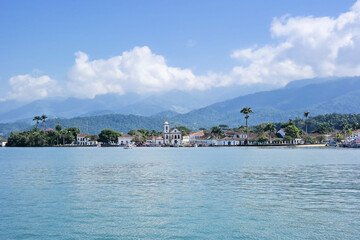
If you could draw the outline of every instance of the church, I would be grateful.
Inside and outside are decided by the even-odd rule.
[[[167,145],[174,145],[181,144],[182,137],[181,133],[182,132],[177,129],[176,128],[171,130],[170,128],[170,124],[167,122],[166,121],[163,125],[163,132],[164,144]]]

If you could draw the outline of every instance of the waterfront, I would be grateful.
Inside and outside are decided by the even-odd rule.
[[[0,239],[186,239],[348,239],[356,239],[360,234],[360,158],[358,149],[307,148],[285,147],[236,147],[230,148],[219,147],[215,148],[136,148],[129,150],[118,148],[0,148]]]

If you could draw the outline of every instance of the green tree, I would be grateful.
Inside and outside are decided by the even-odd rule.
[[[132,136],[133,136],[139,132],[136,130],[131,130],[127,133]]]
[[[48,118],[44,113],[41,117],[41,119],[43,122],[43,128],[45,131],[46,125],[46,119]]]
[[[217,138],[219,139],[220,138],[224,135],[223,130],[218,126],[213,126],[211,129],[211,134]]]
[[[251,107],[245,107],[239,112],[245,115],[246,122],[246,126],[247,140],[248,142],[248,122],[249,114],[254,113],[251,109]]]
[[[314,132],[314,133],[325,134],[329,133],[333,130],[332,129],[328,123],[322,122],[324,123],[319,123],[317,128]]]
[[[43,119],[39,116],[35,116],[33,119],[33,121],[36,121],[36,128],[38,128],[39,122],[40,121]]]
[[[105,143],[116,142],[118,141],[118,137],[122,136],[121,135],[120,133],[111,129],[103,129],[99,135],[99,141]]]
[[[264,129],[269,135],[269,140],[271,144],[271,134],[274,133],[275,135],[276,131],[276,128],[274,124],[272,123],[268,123],[265,127],[265,129]]]
[[[182,136],[187,135],[191,132],[191,130],[185,126],[179,126],[174,128],[179,129],[177,130],[181,131]]]
[[[341,142],[344,138],[344,136],[342,134],[338,133],[335,138],[336,143],[337,142]]]
[[[99,137],[98,135],[92,135],[89,137],[90,141],[98,141]]]
[[[56,125],[55,129],[57,130],[55,131],[59,131],[58,132],[62,130],[62,126],[58,124],[59,125]]]
[[[321,143],[327,141],[327,137],[323,135],[320,135],[316,137],[317,142]]]
[[[268,141],[269,139],[267,137],[262,136],[261,138],[260,136],[257,140],[257,142],[263,143]]]
[[[314,142],[314,138],[307,136],[302,139],[305,143],[313,143]]]
[[[291,138],[292,140],[296,138],[297,138],[301,137],[299,135],[299,129],[294,125],[288,125],[285,129],[285,136],[287,136]]]
[[[139,132],[138,132],[134,135],[134,139],[135,143],[139,144],[144,142],[146,141],[146,137],[142,134]]]
[[[306,111],[304,112],[305,122],[305,126],[306,130],[305,131],[307,135],[307,120],[310,112]]]
[[[77,136],[77,134],[81,133],[80,132],[79,128],[75,127],[70,127],[68,130],[72,135],[74,138],[75,140]]]

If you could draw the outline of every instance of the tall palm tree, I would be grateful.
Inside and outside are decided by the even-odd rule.
[[[39,122],[39,121],[43,119],[39,116],[35,116],[33,119],[33,121],[36,121],[36,128],[38,128]]]
[[[310,112],[306,111],[305,113],[304,111],[305,123],[306,130],[305,131],[307,135],[307,120]]]
[[[271,133],[276,133],[276,128],[274,124],[272,123],[268,123],[265,128],[265,131],[268,132],[269,136],[269,141],[271,144]]]
[[[246,126],[247,140],[248,142],[248,121],[249,115],[250,113],[254,113],[251,109],[251,107],[245,107],[239,112],[245,115],[246,122]]]
[[[46,123],[46,119],[48,118],[44,113],[41,117],[41,119],[43,122],[43,127],[45,131]]]

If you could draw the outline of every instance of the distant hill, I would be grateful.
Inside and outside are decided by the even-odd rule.
[[[95,116],[83,117],[79,117],[68,119],[62,119],[58,118],[54,119],[50,119],[46,121],[46,128],[50,128],[55,129],[55,126],[59,124],[60,125],[65,128],[73,127],[74,126],[79,128],[82,133],[96,134],[100,133],[101,130],[109,128],[121,132],[126,133],[132,129],[145,129],[161,131],[164,119],[160,117],[149,117],[132,115],[112,114],[106,114],[108,115]],[[0,133],[5,137],[9,136],[11,131],[20,130],[27,130],[33,128],[35,125],[35,123],[32,124],[20,122],[14,123],[0,123]],[[38,126],[42,129],[42,123]]]
[[[98,133],[105,128],[111,128],[118,131],[126,132],[131,129],[145,128],[151,130],[161,130],[163,121],[168,120],[173,126],[185,125],[193,130],[202,127],[210,128],[215,125],[224,124],[234,127],[245,124],[244,116],[239,112],[243,107],[248,106],[252,108],[255,113],[250,115],[249,124],[254,125],[264,122],[281,122],[303,117],[303,111],[310,111],[310,116],[331,113],[360,113],[360,77],[349,77],[345,78],[317,79],[296,81],[281,89],[250,94],[217,103],[182,114],[158,106],[160,98],[142,103],[127,104],[132,102],[129,98],[125,100],[120,96],[98,96],[95,102],[91,100],[68,99],[64,101],[57,101],[54,109],[63,109],[63,114],[67,108],[70,116],[76,112],[84,117],[69,118],[71,119],[57,118],[48,120],[47,126],[54,128],[57,123],[65,127],[78,126],[83,132]],[[95,104],[99,107],[106,106],[119,107],[117,111],[121,111],[122,107],[139,114],[136,109],[144,108],[150,111],[146,113],[156,112],[151,116],[140,116],[132,114],[112,114],[116,111],[102,109],[81,114],[83,104]],[[22,130],[33,127],[31,120],[26,123],[16,123],[0,124],[0,130],[5,136],[14,130]],[[13,114],[23,113],[28,113],[31,118],[35,115],[25,107],[14,111]],[[174,102],[179,101],[179,96],[174,93]],[[42,114],[44,110],[39,107],[36,114]],[[165,101],[163,106],[170,106],[171,101]],[[128,103],[121,107],[121,100]],[[58,116],[53,109],[55,115],[48,115],[51,117]],[[39,104],[43,107],[47,104]],[[165,97],[170,98],[171,94]],[[35,107],[38,102],[34,102]]]
[[[179,113],[185,113],[198,108],[204,107],[210,104],[232,98],[246,93],[258,91],[262,89],[273,89],[275,86],[263,85],[256,85],[249,87],[224,87],[202,91],[198,90],[188,91],[181,91],[175,90],[170,92],[141,95],[134,93],[128,93],[123,95],[113,94],[97,95],[94,99],[62,98],[50,98],[34,101],[27,104],[21,103],[11,100],[5,102],[1,102],[0,115],[0,123],[12,122],[20,120],[30,122],[37,115],[45,114],[51,118],[70,118],[82,116],[90,116],[113,113],[130,114],[145,116],[155,115],[162,112],[169,111],[173,111]]]
[[[321,79],[319,80],[314,79],[311,81],[305,79],[303,83],[299,81],[281,89],[256,93],[238,97],[233,99],[213,104],[209,106],[195,110],[185,114],[173,116],[171,120],[179,122],[193,128],[204,127],[210,127],[216,124],[226,124],[230,126],[245,125],[244,116],[239,112],[243,107],[248,106],[252,108],[255,113],[250,116],[250,124],[258,124],[262,122],[277,122],[286,121],[291,118],[302,117],[304,111],[310,111],[312,116],[321,114],[332,113],[360,113],[360,77],[349,77],[344,78]]]

